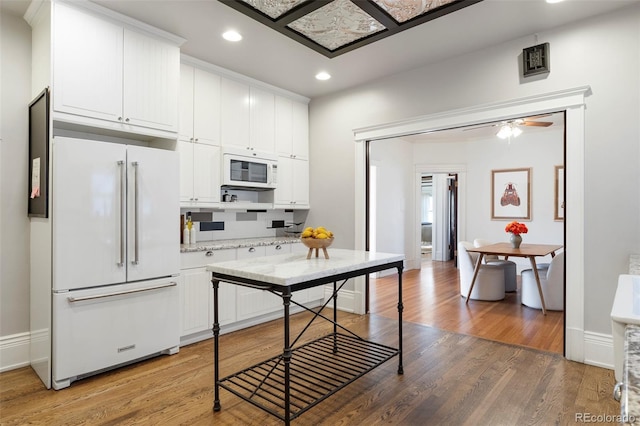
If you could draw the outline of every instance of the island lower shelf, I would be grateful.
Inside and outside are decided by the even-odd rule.
[[[340,333],[332,333],[292,349],[292,357],[290,363],[290,403],[289,416],[286,416],[286,408],[284,400],[287,376],[285,372],[283,357],[279,355],[219,380],[218,385],[239,397],[283,420],[288,418],[292,420],[354,381],[400,353],[398,349]]]

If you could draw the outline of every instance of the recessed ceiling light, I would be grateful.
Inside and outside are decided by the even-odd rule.
[[[315,78],[319,80],[327,80],[331,78],[331,75],[328,73],[323,71],[316,74]]]
[[[565,0],[546,0],[546,2],[551,4],[555,3],[559,3]]]
[[[225,40],[235,42],[242,40],[242,35],[237,32],[233,30],[231,30],[226,32],[222,35]]]

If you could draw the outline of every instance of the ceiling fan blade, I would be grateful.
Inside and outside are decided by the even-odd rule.
[[[548,127],[552,125],[554,123],[550,122],[540,122],[530,121],[526,121],[520,124],[526,126],[544,127]]]
[[[544,113],[546,114],[542,114],[534,116],[527,117],[526,120],[534,120],[540,118],[548,117],[552,115],[551,113]]]

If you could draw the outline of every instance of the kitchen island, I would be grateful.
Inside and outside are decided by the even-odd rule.
[[[331,259],[317,258],[307,259],[299,253],[261,257],[250,262],[238,260],[207,265],[207,270],[211,272],[214,291],[214,411],[221,410],[219,394],[220,387],[283,420],[286,424],[350,383],[397,355],[399,359],[398,374],[403,374],[402,353],[402,285],[403,255],[339,249],[331,249]],[[220,379],[219,374],[219,353],[218,288],[221,281],[237,285],[261,289],[281,298],[284,312],[283,323],[283,352],[263,362]],[[398,274],[398,347],[394,348],[363,339],[337,324],[336,307],[337,293],[349,279],[396,267]],[[291,338],[289,326],[289,313],[292,293],[302,289],[333,283],[333,295],[317,312],[306,308],[315,314],[308,324],[319,318],[333,323],[333,333],[304,344],[296,345],[307,327],[297,337]],[[323,316],[322,311],[333,299],[333,319]]]

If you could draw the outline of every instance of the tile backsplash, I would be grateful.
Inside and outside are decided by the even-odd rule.
[[[279,228],[281,224],[289,225],[302,222],[306,219],[306,211],[279,210],[233,211],[193,212],[187,209],[181,209],[181,214],[186,217],[190,213],[197,232],[197,241],[210,241],[243,238],[250,238],[280,236],[286,235],[285,230],[294,231],[303,228],[303,224],[287,228]]]

